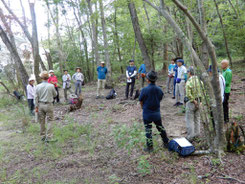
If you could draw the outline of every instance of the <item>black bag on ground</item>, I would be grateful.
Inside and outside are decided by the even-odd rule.
[[[139,99],[140,94],[140,90],[138,88],[135,93],[134,99],[135,101],[138,97]]]
[[[114,89],[112,89],[108,95],[106,97],[107,100],[114,99],[116,96],[117,95]]]

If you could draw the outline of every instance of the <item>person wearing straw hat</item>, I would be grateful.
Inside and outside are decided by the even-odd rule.
[[[54,103],[55,101],[55,99],[58,104],[60,100],[59,97],[58,84],[58,80],[56,76],[55,75],[53,70],[50,70],[49,73],[50,76],[48,80],[49,83],[53,84],[57,93],[57,95],[54,99]]]
[[[35,84],[35,79],[34,77],[30,77],[29,80],[29,82],[27,86],[27,94],[28,106],[30,111],[30,115],[33,116],[34,116],[34,103],[35,89],[34,82]]]
[[[191,67],[187,70],[189,78],[186,84],[186,96],[188,99],[187,103],[186,104],[186,109],[185,118],[187,130],[187,138],[190,142],[191,141],[196,137],[200,135],[200,120],[201,122],[200,113],[200,106],[202,94],[203,85],[202,81],[199,80],[198,76],[195,75],[193,66]]]
[[[76,72],[77,73],[73,74],[72,78],[75,83],[75,93],[77,96],[78,97],[80,96],[81,92],[82,84],[84,80],[84,76],[81,72],[81,68],[80,67],[76,67]]]
[[[97,67],[98,80],[97,89],[97,95],[96,99],[103,98],[104,98],[103,90],[105,89],[106,77],[107,72],[107,68],[105,67],[105,63],[106,62],[102,61],[100,66]]]
[[[49,75],[50,74],[46,71],[44,71],[40,74],[40,78],[44,81],[36,86],[35,101],[35,108],[38,115],[40,126],[40,134],[42,138],[43,141],[49,142],[52,136],[52,127],[54,119],[54,115],[53,113],[54,109],[53,104],[53,98],[57,96],[57,92],[54,85],[50,83],[48,83]],[[46,123],[46,118],[47,120],[47,132],[46,129],[45,125]]]
[[[148,152],[152,152],[153,151],[152,130],[152,123],[153,121],[156,126],[156,127],[160,133],[163,143],[163,147],[168,147],[168,144],[169,140],[167,136],[166,132],[162,124],[160,109],[160,103],[164,95],[163,91],[160,87],[156,86],[155,82],[157,81],[157,73],[154,71],[150,71],[146,76],[147,81],[149,85],[146,87],[142,89],[139,99],[141,106],[143,110],[143,119],[145,128],[146,136],[146,148],[144,148],[144,151]]]
[[[64,95],[66,102],[68,100],[67,95],[68,88],[69,90],[71,86],[70,84],[71,78],[70,74],[68,74],[68,70],[65,69],[64,71],[64,75],[62,77],[63,85]]]

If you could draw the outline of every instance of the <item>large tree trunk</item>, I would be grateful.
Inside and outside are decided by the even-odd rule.
[[[97,34],[96,21],[93,19],[96,19],[92,16],[94,15],[93,12],[91,2],[91,0],[87,0],[88,7],[90,16],[90,19],[92,23],[92,46],[94,50],[95,60],[97,65],[101,64],[100,63],[99,53],[98,46],[98,39]]]
[[[201,26],[203,31],[204,31],[205,34],[207,34],[207,27],[205,17],[205,13],[203,5],[203,0],[198,0],[199,17]],[[209,65],[209,59],[208,50],[206,45],[204,41],[201,46],[201,59],[204,64],[206,69],[208,69]]]
[[[104,44],[105,52],[105,58],[108,71],[107,78],[107,80],[108,86],[112,86],[112,81],[111,76],[112,78],[112,72],[110,59],[109,52],[107,37],[106,28],[106,24],[104,14],[104,9],[102,0],[99,0],[100,9],[101,17],[101,21],[103,33]]]
[[[31,13],[32,21],[32,46],[33,50],[34,66],[34,72],[36,79],[37,83],[40,83],[41,81],[41,79],[39,75],[40,73],[39,66],[40,60],[39,49],[38,38],[36,22],[36,16],[35,14],[34,3],[31,3],[29,4]]]
[[[0,35],[2,40],[6,46],[14,60],[17,66],[19,71],[21,74],[21,80],[23,89],[26,89],[26,85],[27,87],[29,77],[23,64],[19,56],[15,46],[12,44],[0,24]]]
[[[219,11],[219,8],[216,0],[214,0],[214,1],[216,8],[218,16],[219,16],[221,27],[223,34],[225,45],[226,50],[228,58],[229,58],[230,64],[232,67],[232,58],[230,54],[230,50],[229,50],[227,38],[225,28],[224,26],[222,17]]]
[[[180,9],[183,10],[197,30],[203,40],[204,40],[208,47],[210,56],[212,61],[213,69],[213,78],[210,85],[209,77],[203,64],[197,54],[192,47],[191,43],[189,41],[186,37],[184,33],[177,24],[174,20],[169,14],[164,4],[163,0],[160,0],[161,8],[157,7],[148,0],[143,0],[146,2],[160,13],[168,22],[174,30],[180,37],[186,45],[189,50],[193,55],[194,61],[196,66],[198,66],[197,70],[200,70],[200,75],[205,85],[209,98],[209,102],[211,107],[214,114],[215,128],[216,133],[215,138],[210,148],[210,150],[219,154],[223,152],[224,148],[223,123],[224,123],[223,116],[222,102],[220,92],[216,58],[214,48],[211,42],[207,36],[203,33],[201,29],[186,8],[183,8],[183,5],[179,1],[173,0],[174,3],[177,4]]]
[[[130,0],[128,0],[128,6],[130,13],[133,26],[135,34],[135,36],[139,45],[144,62],[146,66],[147,71],[150,71],[152,68],[152,64],[150,58],[148,54],[148,51],[144,41],[142,33],[140,27],[138,19],[137,12],[135,6],[135,4]]]

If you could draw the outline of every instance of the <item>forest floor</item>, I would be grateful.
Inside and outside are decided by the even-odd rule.
[[[100,99],[96,101],[96,84],[86,84],[83,90],[84,102],[81,109],[70,113],[66,112],[68,105],[55,105],[55,126],[53,130],[55,138],[59,141],[50,143],[44,143],[40,140],[39,133],[39,124],[33,122],[27,114],[25,108],[26,104],[17,103],[14,105],[10,105],[11,102],[2,96],[0,100],[0,183],[40,183],[51,184],[55,183],[60,184],[66,183],[97,184],[129,184],[133,183],[144,184],[163,183],[161,184],[217,183],[227,184],[232,183],[243,183],[245,180],[245,155],[241,153],[226,153],[221,160],[217,159],[214,155],[192,156],[184,158],[161,147],[161,143],[160,138],[155,127],[153,128],[154,136],[154,145],[155,151],[151,154],[147,154],[142,151],[145,143],[144,130],[142,119],[142,111],[138,101],[123,101],[124,95],[125,83],[119,83],[115,88],[118,95],[117,99],[110,100]],[[245,62],[238,62],[234,64],[232,90],[230,102],[232,121],[236,121],[245,128],[244,92],[245,90],[244,74]],[[186,133],[184,115],[181,108],[173,107],[174,101],[171,94],[166,94],[161,104],[161,112],[164,126],[169,137],[184,137]],[[161,76],[158,81],[158,85],[165,86],[165,77]],[[22,123],[26,119],[31,121],[23,130]],[[204,138],[201,138],[200,143],[206,142]],[[194,144],[200,146],[198,142]],[[109,91],[110,90],[106,90],[106,95]]]

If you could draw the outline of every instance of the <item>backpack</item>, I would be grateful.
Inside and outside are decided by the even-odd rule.
[[[134,99],[135,101],[138,97],[139,99],[140,94],[140,90],[138,88],[135,93]]]
[[[114,99],[117,95],[114,89],[112,89],[108,95],[106,97],[107,100]]]
[[[229,128],[226,131],[225,136],[226,134],[227,147],[227,151],[234,152],[241,152],[245,150],[245,134],[243,128],[239,125],[237,123],[233,122]],[[243,137],[243,142],[242,139],[242,135]]]
[[[173,151],[179,153],[179,155],[184,157],[192,154],[195,150],[195,148],[186,138],[182,137],[183,138],[176,138],[172,140],[168,143],[168,147],[169,151]]]

